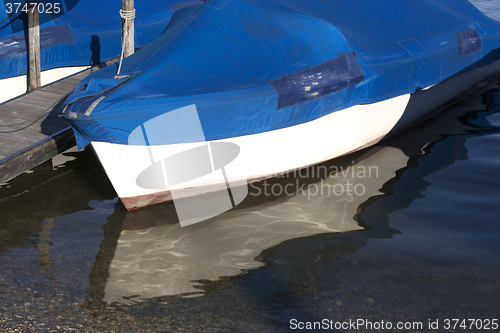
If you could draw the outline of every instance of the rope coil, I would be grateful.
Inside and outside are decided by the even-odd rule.
[[[120,14],[121,18],[126,19],[124,20],[134,19],[135,17],[135,12],[136,10],[134,9],[130,11],[125,11],[122,9],[120,9]]]
[[[120,9],[120,15],[122,19],[127,20],[133,20],[135,17],[135,11],[136,13],[135,7],[134,9],[130,11],[126,11],[122,9]],[[123,59],[124,58],[125,42],[125,41],[122,35],[122,50],[120,58],[120,60],[117,72],[115,78],[120,75],[121,68]]]

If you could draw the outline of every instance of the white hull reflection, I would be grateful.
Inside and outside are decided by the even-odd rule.
[[[204,292],[200,287],[203,280],[215,281],[224,276],[235,276],[264,265],[256,259],[263,251],[288,240],[325,233],[350,232],[363,229],[354,218],[361,204],[373,196],[379,195],[383,184],[395,177],[396,171],[406,166],[408,158],[400,149],[390,147],[369,149],[358,161],[351,161],[348,156],[341,161],[333,161],[292,174],[287,177],[271,179],[268,184],[262,182],[257,185],[249,184],[249,197],[241,206],[205,222],[182,228],[179,224],[169,219],[167,211],[170,206],[154,207],[150,209],[127,213],[124,224],[130,226],[150,223],[157,226],[138,230],[122,230],[110,267],[103,300],[108,303],[128,303],[156,297],[178,295],[186,297],[203,296]],[[258,203],[245,205],[249,201]]]

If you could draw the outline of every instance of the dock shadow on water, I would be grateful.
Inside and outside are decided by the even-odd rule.
[[[0,329],[106,331],[151,331],[284,332],[310,322],[364,320],[364,325],[348,330],[363,332],[384,322],[413,324],[412,331],[430,331],[429,324],[438,320],[442,331],[447,318],[477,318],[493,320],[498,316],[500,293],[500,227],[498,223],[500,191],[500,94],[497,77],[490,85],[461,103],[401,135],[355,154],[249,185],[249,194],[243,203],[232,210],[204,222],[180,228],[172,202],[128,213],[118,199],[91,150],[66,153],[67,163],[48,163],[0,187],[0,289]]]

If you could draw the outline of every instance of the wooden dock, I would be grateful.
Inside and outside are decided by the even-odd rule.
[[[58,116],[62,112],[61,107],[67,96],[81,80],[91,73],[91,68],[76,74],[4,103],[0,105],[0,184],[4,183],[13,178],[27,171],[75,145],[75,140],[73,132],[65,121]]]

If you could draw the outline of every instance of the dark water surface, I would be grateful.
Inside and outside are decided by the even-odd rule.
[[[70,160],[62,164],[48,162],[0,187],[0,332],[30,331],[37,332],[105,331],[124,332],[167,331],[182,332],[287,332],[300,325],[315,322],[344,325],[343,332],[364,332],[387,331],[389,322],[397,332],[499,332],[500,298],[500,80],[498,76],[478,92],[422,124],[394,138],[358,153],[308,169],[304,173],[276,179],[250,188],[250,195],[235,209],[213,219],[184,228],[179,227],[173,205],[166,204],[133,212],[124,209],[91,150],[63,154]],[[408,329],[396,329],[399,322],[406,324]],[[499,5],[494,2],[482,1],[492,8]],[[289,184],[288,194],[278,193]],[[476,324],[490,329],[478,330]],[[358,319],[360,326],[351,326]]]
[[[286,332],[300,323],[330,321],[340,324],[359,319],[371,322],[345,330],[351,332],[375,331],[383,323],[416,325],[410,332],[430,331],[429,322],[439,321],[439,331],[445,331],[446,319],[482,319],[483,325],[500,316],[500,91],[497,76],[489,86],[417,127],[397,137],[356,154],[325,163],[304,173],[273,180],[266,185],[252,186],[248,198],[236,209],[205,222],[183,228],[178,225],[172,203],[129,213],[123,208],[92,152],[66,153],[66,157],[77,157],[59,166],[49,162],[0,187],[0,329],[7,331],[143,331]],[[349,180],[353,186],[352,191],[326,193],[326,186],[345,186]],[[292,184],[287,194],[274,195],[287,184]],[[455,331],[474,332],[468,321],[466,330],[457,325]],[[491,323],[489,332],[500,331]],[[338,170],[325,176],[323,170]]]

